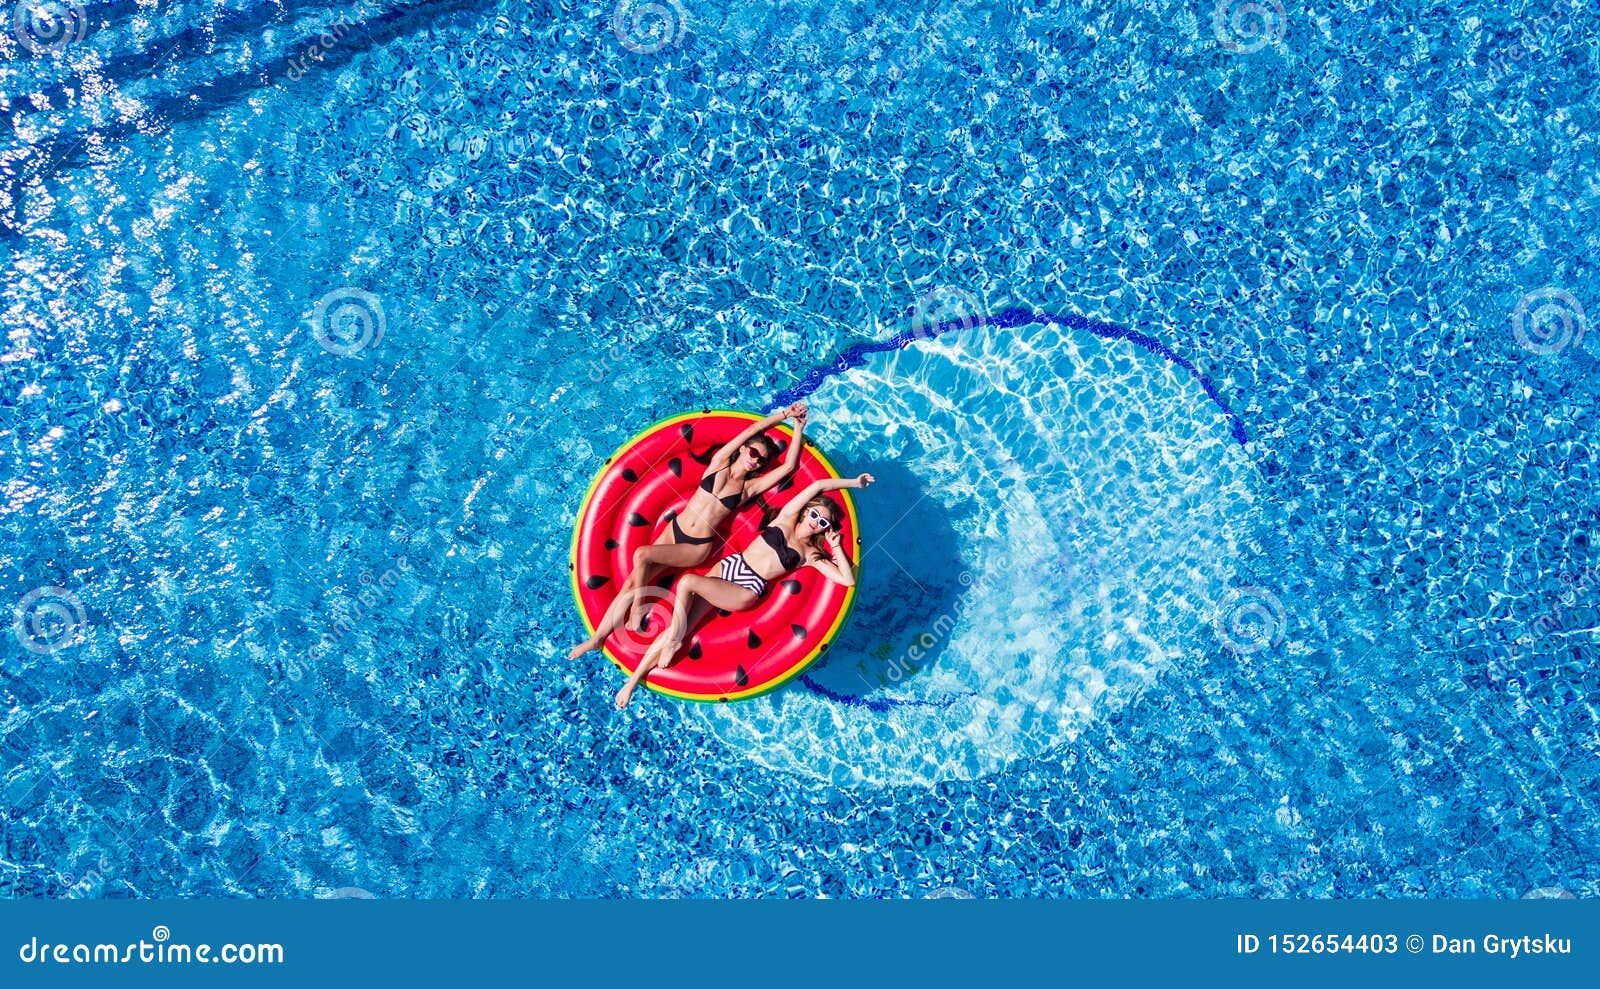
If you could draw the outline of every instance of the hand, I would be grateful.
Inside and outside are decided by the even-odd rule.
[[[795,402],[785,410],[785,417],[796,419],[802,422],[808,413],[808,407],[802,402]]]
[[[831,552],[837,553],[841,549],[842,541],[842,534],[836,530],[829,532],[824,538]]]
[[[870,486],[876,480],[874,476],[868,473],[862,473],[856,479],[856,487],[864,489]]]
[[[804,426],[808,420],[808,411],[803,406],[800,411],[793,416],[794,421],[797,428]]]

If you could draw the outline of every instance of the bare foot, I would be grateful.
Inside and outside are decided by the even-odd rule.
[[[630,680],[617,693],[614,700],[615,706],[618,711],[624,710],[628,705],[635,690],[636,684]]]
[[[601,644],[591,639],[572,648],[567,655],[567,660],[575,660],[588,652],[599,648]]]

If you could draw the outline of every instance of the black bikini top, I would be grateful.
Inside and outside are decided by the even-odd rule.
[[[717,499],[726,509],[732,509],[738,506],[743,497],[742,492],[737,492]],[[715,483],[715,477],[719,470],[705,476],[699,485],[700,489],[714,495]]]
[[[761,538],[776,552],[780,565],[787,571],[796,569],[801,565],[802,559],[800,553],[789,546],[781,530],[775,526],[769,525],[761,530]]]

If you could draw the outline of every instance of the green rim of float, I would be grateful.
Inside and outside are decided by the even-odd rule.
[[[591,480],[581,503],[571,541],[569,563],[571,588],[586,632],[592,635],[631,564],[634,549],[651,543],[695,492],[701,473],[695,447],[704,445],[707,455],[762,418],[742,411],[714,409],[668,417],[646,428],[620,446]],[[834,585],[813,568],[804,568],[776,579],[756,608],[724,617],[715,614],[687,634],[688,653],[667,669],[653,672],[643,684],[657,693],[702,703],[749,699],[776,689],[796,676],[827,650],[853,608],[856,588]],[[682,572],[708,573],[721,559],[748,544],[760,527],[759,502],[739,508],[703,565]],[[841,477],[814,443],[807,442],[797,473],[764,498],[775,507],[787,502],[785,495],[820,479]],[[627,675],[635,669],[648,644],[639,634],[616,630],[601,647],[607,658]],[[844,535],[859,576],[860,541],[858,520],[849,489],[827,493],[841,503],[846,516]],[[652,603],[650,629],[658,631],[666,625],[666,602]],[[792,444],[794,430],[785,422],[766,431]],[[820,637],[808,631],[816,626],[827,629]]]

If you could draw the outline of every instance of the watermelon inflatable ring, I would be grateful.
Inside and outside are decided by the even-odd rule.
[[[714,452],[762,417],[738,411],[710,410],[663,419],[628,441],[604,464],[583,498],[572,542],[572,587],[586,631],[592,634],[629,574],[635,549],[651,544],[693,494]],[[745,699],[773,690],[795,676],[825,650],[841,628],[854,601],[855,588],[836,585],[812,567],[803,567],[774,581],[753,609],[733,613],[714,611],[696,628],[688,629],[676,663],[650,672],[643,684],[657,692],[684,699],[709,702]],[[808,441],[796,472],[764,497],[736,512],[722,530],[726,537],[695,572],[711,573],[723,558],[744,548],[756,537],[763,523],[762,502],[780,509],[794,493],[817,480],[841,476]],[[672,570],[642,591],[651,600],[647,631],[618,628],[603,643],[603,653],[627,675],[636,669],[654,638],[666,628],[671,614],[671,586],[678,572]],[[829,492],[844,511],[841,533],[852,560],[859,560],[859,528],[849,489]],[[765,434],[785,445],[792,441],[792,428],[780,423]]]

